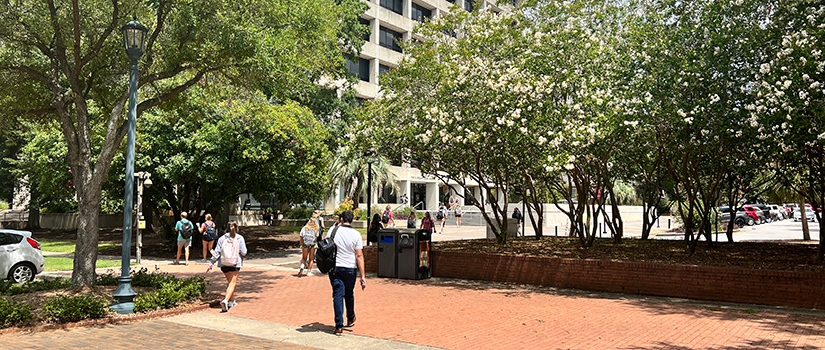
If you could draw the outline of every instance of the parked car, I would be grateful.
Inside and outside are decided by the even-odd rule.
[[[749,226],[754,224],[761,224],[766,222],[766,218],[761,210],[750,205],[745,205],[740,208],[748,214],[748,216],[755,222],[751,223],[750,221],[747,223]]]
[[[764,216],[767,220],[769,222],[777,221],[778,219],[775,213],[772,213],[771,208],[764,204],[752,204],[750,205],[762,211]]]
[[[805,213],[806,217],[809,222],[813,222],[817,219],[813,211],[810,207],[806,206],[805,209]],[[802,221],[801,213],[799,207],[797,207],[794,212],[794,221]]]
[[[787,212],[780,206],[775,204],[773,205],[768,205],[771,210],[772,215],[776,215],[777,216],[777,220],[783,220],[787,218]]]
[[[7,276],[7,279],[11,280],[17,283],[22,283],[32,281],[36,275],[43,272],[45,263],[39,242],[33,239],[31,232],[27,231],[4,229],[0,229],[0,276]]]
[[[749,223],[750,218],[746,212],[742,210],[737,210],[734,217],[734,224],[739,227],[743,227]],[[723,224],[727,224],[731,217],[730,212],[730,208],[727,206],[721,206],[717,208],[720,214],[721,219]],[[749,225],[753,225],[752,221]]]

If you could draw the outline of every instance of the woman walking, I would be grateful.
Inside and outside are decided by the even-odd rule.
[[[214,242],[217,238],[217,231],[215,223],[212,220],[211,214],[206,214],[205,219],[207,220],[200,226],[199,231],[202,235],[203,249],[203,259],[199,262],[204,263],[206,262],[207,251],[212,252]]]
[[[460,228],[461,226],[461,222],[462,212],[461,205],[458,203],[456,203],[454,207],[454,215],[456,219],[457,227]]]
[[[367,239],[368,243],[376,243],[378,240],[378,231],[384,228],[383,224],[381,223],[381,219],[378,214],[374,214],[371,222],[367,232]]]
[[[308,272],[306,276],[313,276],[312,267],[316,246],[316,240],[320,233],[320,228],[318,224],[318,218],[320,214],[316,211],[312,216],[312,217],[300,231],[300,245],[302,249],[302,253],[301,266],[298,273],[298,277],[300,278],[305,268]]]
[[[431,217],[429,212],[425,212],[424,217],[421,221],[421,229],[428,230],[432,232],[434,229],[434,223],[432,218]]]
[[[242,261],[241,257],[247,255],[247,249],[244,238],[238,232],[238,226],[236,220],[229,221],[229,226],[226,233],[218,239],[218,242],[208,268],[207,273],[211,270],[215,262],[217,261],[228,282],[226,293],[226,297],[220,302],[222,312],[226,312],[231,308],[237,305],[234,294],[239,275],[242,265]]]

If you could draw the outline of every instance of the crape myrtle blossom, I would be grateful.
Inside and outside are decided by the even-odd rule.
[[[621,108],[608,77],[610,59],[605,37],[588,26],[594,19],[591,14],[579,15],[568,5],[553,3],[530,9],[530,16],[521,8],[496,14],[487,7],[470,12],[455,11],[417,27],[414,36],[417,41],[404,43],[407,55],[398,68],[382,77],[383,99],[374,102],[362,120],[354,126],[358,142],[397,158],[414,161],[423,172],[460,181],[467,177],[479,183],[492,184],[503,191],[512,183],[522,183],[526,173],[540,170],[541,174],[573,168],[578,155],[588,152],[611,132],[614,124],[624,128],[633,126],[612,119]]]

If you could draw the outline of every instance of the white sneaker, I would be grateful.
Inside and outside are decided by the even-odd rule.
[[[302,274],[304,269],[305,269],[305,264],[302,264],[300,268],[298,273],[298,277],[301,277]]]
[[[236,301],[232,301],[228,303],[228,307],[231,308],[237,306],[237,302]]]
[[[220,304],[222,312],[227,312],[230,306],[228,304],[227,299],[226,301],[225,299],[221,301]]]
[[[308,276],[313,276],[315,275],[311,272],[308,272],[306,276],[310,277]]]

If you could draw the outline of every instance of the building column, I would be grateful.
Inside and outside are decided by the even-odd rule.
[[[434,182],[430,183],[426,183],[426,197],[425,210],[438,210],[438,184]]]
[[[412,1],[410,0],[403,0],[403,17],[410,19],[411,17],[412,12],[411,9]]]
[[[370,78],[370,82],[377,84],[379,83],[379,63],[380,65],[378,58],[373,58],[375,59],[370,60],[370,72],[369,74]]]
[[[380,44],[379,43],[379,38],[380,24],[379,19],[375,18],[373,19],[372,19],[370,23],[371,27],[370,42],[376,45]]]

